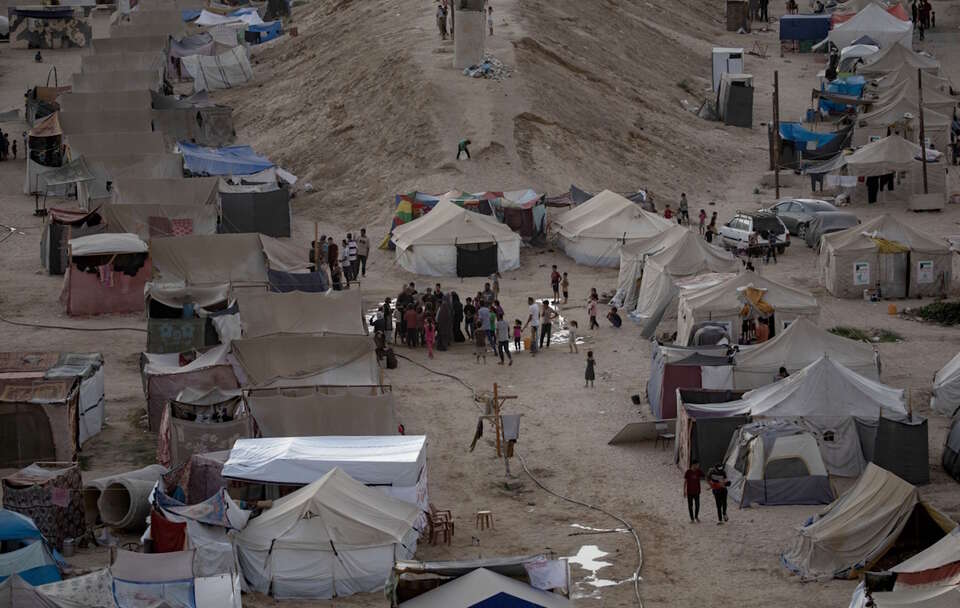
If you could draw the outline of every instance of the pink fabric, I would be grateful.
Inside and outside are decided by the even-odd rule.
[[[149,258],[134,277],[111,270],[109,279],[104,283],[99,273],[82,272],[71,266],[66,272],[61,300],[69,316],[81,316],[117,313],[140,312],[144,311],[144,286],[151,276],[151,264]]]
[[[175,219],[171,220],[173,236],[187,236],[193,234],[193,220],[189,218],[183,219]]]

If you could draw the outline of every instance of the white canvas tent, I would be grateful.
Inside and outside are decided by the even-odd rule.
[[[411,558],[415,552],[418,532],[413,526],[420,516],[417,506],[387,496],[356,481],[339,468],[334,468],[313,483],[274,502],[273,507],[251,520],[236,540],[238,556],[245,577],[254,590],[281,598],[331,598],[378,590],[384,586],[395,560]]]
[[[863,36],[868,36],[875,41],[883,48],[896,44],[902,45],[908,48],[912,47],[913,24],[909,21],[903,21],[889,13],[883,8],[876,4],[871,3],[849,20],[834,27],[829,33],[826,40],[841,48],[848,46]]]
[[[410,222],[396,227],[392,236],[396,249],[396,260],[406,270],[415,274],[431,276],[488,276],[495,272],[502,272],[518,268],[520,263],[520,236],[492,217],[467,210],[443,198],[426,214]]]
[[[785,367],[790,374],[796,373],[826,355],[833,361],[871,380],[879,380],[878,355],[871,345],[839,336],[820,328],[805,318],[800,318],[771,340],[741,351],[736,358],[736,365],[733,370],[734,388],[744,390],[758,388],[774,382],[781,366]]]
[[[862,146],[878,138],[883,138],[892,132],[900,135],[911,142],[919,140],[919,108],[916,98],[916,83],[909,89],[914,91],[913,98],[903,90],[898,96],[889,98],[889,102],[857,118],[853,139],[853,146]],[[939,113],[924,101],[924,134],[930,141],[930,146],[940,151],[947,151],[950,141],[951,116]],[[919,159],[919,148],[915,152]]]
[[[200,91],[227,89],[242,85],[253,79],[253,72],[246,46],[238,45],[216,56],[198,55],[185,56],[181,58],[181,64],[194,80],[194,91]]]
[[[368,336],[276,334],[254,338],[234,339],[231,343],[231,359],[236,375],[242,386],[259,389],[287,387],[352,387],[367,394],[375,394],[382,381],[373,341]]]
[[[611,304],[627,310],[635,309],[644,265],[649,257],[664,251],[683,238],[687,231],[683,226],[675,225],[649,238],[639,240],[621,248],[617,291],[611,300]]]
[[[957,525],[920,498],[917,488],[882,468],[871,463],[854,487],[799,529],[794,544],[781,555],[781,562],[789,570],[805,579],[836,578],[856,578],[863,572],[867,571],[900,542],[909,540],[912,544],[931,545]]]
[[[958,353],[937,372],[934,378],[930,406],[934,411],[947,416],[954,416],[960,409],[960,353]]]
[[[827,504],[835,498],[816,437],[801,426],[787,421],[757,422],[742,426],[733,434],[724,463],[730,483],[729,490],[731,499],[742,507],[748,507],[754,504],[772,505]]]
[[[886,46],[879,52],[873,55],[862,65],[858,67],[857,72],[866,75],[879,75],[897,72],[904,66],[908,67],[913,76],[912,80],[915,86],[917,81],[916,72],[918,68],[935,75],[940,71],[940,62],[933,58],[922,55],[913,51],[910,45],[896,44]]]
[[[570,608],[573,604],[566,598],[560,595],[537,589],[520,581],[483,568],[478,568],[468,573],[414,598],[400,604],[400,608],[470,608],[478,606],[495,606],[537,608]]]
[[[747,298],[762,295],[762,301],[772,308],[777,322],[776,334],[791,322],[802,317],[814,319],[819,315],[819,305],[815,297],[810,293],[780,284],[749,271],[745,271],[726,281],[703,289],[681,293],[678,306],[678,323],[677,344],[685,345],[693,336],[695,325],[707,321],[723,325],[732,343],[737,343],[741,334],[742,324],[741,314],[745,307]]]
[[[625,245],[654,236],[675,225],[671,221],[646,211],[639,205],[614,192],[604,190],[589,200],[562,214],[553,221],[553,230],[558,236],[559,242],[565,253],[579,264],[590,266],[616,267],[620,259],[620,250]]]
[[[255,292],[241,294],[238,298],[241,322],[244,337],[250,338],[275,334],[320,334],[367,335],[368,329],[363,316],[361,291],[356,289],[323,293],[291,292],[287,293]]]

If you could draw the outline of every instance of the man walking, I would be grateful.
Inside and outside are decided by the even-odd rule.
[[[536,356],[538,349],[538,332],[540,324],[540,309],[539,305],[533,297],[528,297],[528,303],[529,309],[527,322],[524,326],[524,330],[529,325],[531,332],[531,343],[530,348],[531,356]]]
[[[682,192],[679,205],[678,223],[682,225],[685,223],[688,227],[690,224],[690,220],[688,204],[687,198],[685,193]]]
[[[326,250],[328,264],[332,272],[334,268],[339,262],[339,249],[334,239],[331,235],[328,239],[328,244]]]
[[[539,342],[539,347],[541,350],[544,346],[544,339],[546,339],[546,347],[549,348],[552,335],[552,321],[558,314],[551,308],[549,300],[542,300],[541,315],[541,320]]]
[[[365,228],[361,228],[359,236],[356,241],[357,247],[357,253],[360,264],[362,276],[365,277],[366,268],[368,255],[369,255],[369,240],[366,234]]]
[[[358,245],[351,233],[347,233],[347,258],[349,267],[350,279],[356,281],[358,277],[358,268],[359,264],[358,257]]]
[[[460,160],[461,154],[465,154],[468,161],[471,157],[468,147],[472,142],[468,139],[463,139],[458,142],[458,150],[456,160]]]
[[[700,481],[704,478],[704,474],[697,461],[693,461],[690,467],[684,472],[684,489],[683,493],[687,500],[688,510],[691,523],[699,522],[700,497],[701,487]]]
[[[727,498],[729,482],[726,474],[723,462],[716,464],[710,471],[707,480],[711,488],[716,504],[718,519],[718,525],[721,525],[728,520],[727,513]]]

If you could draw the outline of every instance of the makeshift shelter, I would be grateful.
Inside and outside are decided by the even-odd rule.
[[[950,426],[943,448],[941,463],[945,471],[949,475],[956,480],[960,482],[960,416],[955,416]]]
[[[362,298],[360,290],[350,290],[317,293],[294,292],[286,293],[245,293],[238,298],[243,336],[249,338],[278,334],[347,335],[368,335],[368,326],[364,319]]]
[[[917,86],[917,68],[904,61],[892,72],[875,73],[866,90],[869,94],[880,96],[888,95],[893,92],[904,82]],[[945,95],[953,95],[950,79],[937,75],[929,71],[924,71],[922,79],[925,94],[929,87]]]
[[[68,315],[75,316],[136,312],[144,310],[143,291],[151,272],[149,249],[146,243],[133,234],[115,233],[105,233],[80,237],[69,241],[70,263],[65,275],[60,300]]]
[[[206,391],[184,390],[164,406],[158,434],[157,462],[168,468],[188,464],[194,454],[229,449],[236,440],[254,437],[254,422],[238,391],[222,392],[217,388]]]
[[[960,352],[939,369],[934,378],[930,406],[935,412],[948,416],[955,416],[960,413]]]
[[[140,52],[99,54],[86,55],[81,58],[81,73],[89,73],[124,71],[133,71],[152,70],[163,66],[163,56],[155,51]]]
[[[198,576],[197,550],[162,553],[143,553],[118,550],[116,558],[109,569],[112,590],[118,606],[144,605],[167,606],[195,606],[199,608],[241,608],[241,593],[239,575],[224,573],[211,576]]]
[[[245,46],[235,46],[215,56],[193,55],[182,57],[181,62],[183,69],[193,78],[195,91],[228,89],[242,85],[253,79],[253,72]]]
[[[919,109],[918,102],[903,90],[897,97],[893,98],[886,104],[858,117],[857,117],[852,144],[858,147],[885,137],[889,134],[897,134],[911,142],[919,140]],[[936,112],[924,103],[924,135],[931,142],[927,145],[941,151],[948,150],[950,142],[950,129],[952,117]]]
[[[94,54],[108,54],[142,52],[151,52],[155,51],[161,53],[166,49],[169,39],[169,34],[156,35],[134,37],[120,37],[98,38],[93,39],[91,44]]]
[[[472,608],[478,606],[521,606],[525,608],[567,608],[573,605],[570,600],[558,594],[538,589],[512,578],[491,571],[484,568],[477,568],[470,573],[459,577],[413,599],[399,604],[400,608]]]
[[[53,168],[60,167],[63,162],[63,131],[59,121],[59,112],[54,112],[36,124],[28,131],[26,157],[26,172],[23,192],[27,194],[41,192],[39,176]]]
[[[833,501],[835,497],[816,437],[801,426],[785,421],[751,423],[740,427],[732,437],[724,463],[730,482],[729,492],[732,500],[743,508],[755,504],[772,505],[827,504]]]
[[[60,120],[64,134],[68,137],[77,134],[113,133],[145,133],[153,130],[149,108],[116,110],[107,111],[71,112],[60,111]]]
[[[730,343],[738,343],[741,339],[744,321],[762,317],[775,320],[770,329],[771,336],[784,329],[792,322],[799,318],[816,318],[819,314],[819,305],[815,297],[810,293],[780,284],[749,271],[745,271],[726,281],[700,290],[691,290],[680,294],[678,308],[678,324],[677,343],[681,345],[690,344],[699,324],[706,322],[723,327]]]
[[[233,119],[233,111],[231,107],[209,103],[194,103],[186,101],[159,104],[155,98],[152,118],[155,130],[162,131],[171,148],[178,142],[186,141],[205,146],[224,146],[232,144],[236,137]]]
[[[222,469],[230,454],[230,450],[201,454],[195,454],[189,462],[190,474],[185,490],[188,504],[195,504],[200,503],[213,496],[227,485],[222,476]]]
[[[15,608],[61,608],[60,604],[46,597],[35,587],[17,574],[12,574],[0,583],[0,606]]]
[[[107,230],[107,225],[97,208],[91,211],[78,209],[50,208],[44,220],[44,225],[42,229],[40,253],[41,262],[50,275],[63,275],[68,265],[68,241],[73,238],[103,233]]]
[[[229,344],[211,348],[206,352],[198,355],[192,361],[181,363],[181,354],[156,354],[142,353],[140,363],[141,375],[147,407],[149,429],[159,429],[164,408],[169,401],[174,399],[186,388],[202,391],[216,388],[226,391],[238,389],[240,385],[232,367],[227,359]]]
[[[910,45],[897,44],[895,45],[882,45],[881,51],[871,56],[869,60],[858,68],[859,73],[872,76],[884,75],[901,71],[901,67],[907,66],[913,75],[912,82],[917,83],[916,73],[918,69],[923,70],[933,75],[938,75],[940,68],[940,62],[932,57],[925,56],[913,51]]]
[[[9,17],[8,30],[10,49],[56,49],[89,47],[93,38],[93,27],[90,7],[78,6],[53,6],[37,5],[15,6],[11,3],[7,8]]]
[[[311,392],[297,396],[283,393],[267,394],[258,391],[247,396],[246,401],[262,437],[305,437],[329,435],[350,436],[367,436],[392,435],[398,433],[393,392],[376,395],[365,395],[346,393],[325,393]]]
[[[382,382],[373,341],[367,336],[328,335],[324,336],[298,335],[272,335],[254,338],[236,339],[231,344],[231,354],[236,363],[237,376],[244,387],[260,389],[290,387],[352,387],[367,394],[376,394]]]
[[[167,57],[166,74],[168,79],[172,81],[181,81],[189,79],[189,75],[183,67],[182,58],[195,55],[212,56],[216,54],[217,46],[212,36],[205,32],[170,41]]]
[[[665,346],[654,342],[650,375],[647,385],[647,395],[652,413],[657,419],[668,420],[677,417],[677,389],[732,389],[733,357],[726,346],[688,347]]]
[[[681,226],[676,225],[645,239],[639,240],[627,246],[621,248],[617,290],[610,303],[626,310],[632,310],[636,308],[638,296],[644,265],[648,258],[656,254],[664,251],[683,239],[687,230]]]
[[[738,428],[750,422],[749,413],[732,413],[711,408],[711,404],[722,404],[740,399],[744,395],[743,391],[708,389],[676,389],[677,413],[675,432],[675,459],[678,466],[685,471],[695,461],[703,463],[706,468],[715,463],[724,461],[731,441]]]
[[[560,245],[566,254],[580,264],[591,266],[601,266],[614,267],[618,264],[620,251],[623,246],[658,234],[673,226],[671,221],[646,211],[642,207],[611,191],[605,190],[593,198],[556,218],[553,223],[553,230],[558,236]]]
[[[822,237],[818,262],[821,282],[831,294],[837,297],[862,297],[865,290],[878,290],[882,297],[892,298],[945,297],[951,283],[952,254],[947,243],[924,235],[890,215],[886,214],[844,231],[827,234]]]
[[[250,522],[237,537],[237,552],[245,578],[254,590],[280,598],[333,598],[382,589],[396,559],[409,559],[414,553],[419,532],[413,527],[421,514],[416,506],[387,496],[356,481],[339,468],[334,468],[311,484],[275,502],[272,508]]]
[[[77,539],[84,537],[86,526],[82,496],[82,483],[79,465],[71,462],[37,462],[3,478],[3,509],[16,512],[30,518],[52,546],[62,550],[64,538]]]
[[[89,160],[94,158],[116,156],[125,156],[147,154],[160,154],[168,152],[161,133],[148,131],[142,132],[117,132],[74,134],[67,136],[67,142],[72,157],[83,155]]]
[[[40,585],[61,580],[60,570],[51,550],[39,529],[30,518],[14,511],[4,509],[0,511],[0,544],[2,548],[0,555],[0,582],[14,575],[18,576],[31,585]]]
[[[906,201],[910,210],[935,210],[944,208],[946,197],[946,171],[936,162],[942,157],[942,153],[928,148],[926,152],[928,164],[927,171],[928,175],[927,192],[924,192],[924,187],[920,146],[907,140],[898,133],[863,146],[850,156],[842,157],[848,174],[866,178],[865,182],[868,202],[874,202],[883,182],[887,180],[888,191],[894,191],[894,181],[901,181],[900,190],[903,194],[892,195],[897,200]],[[862,189],[854,192],[862,197]],[[902,174],[899,180],[897,174]]]
[[[142,90],[159,91],[163,85],[163,70],[161,66],[156,68],[141,70],[125,70],[94,72],[77,72],[72,75],[72,91],[80,93],[106,92],[119,91],[135,91]]]
[[[93,179],[77,183],[77,198],[81,207],[88,208],[107,202],[112,198],[111,188],[114,179],[120,176],[132,179],[170,179],[183,177],[182,157],[178,154],[166,153],[132,153],[123,155],[97,156],[89,156],[87,160]]]
[[[0,410],[5,421],[3,428],[7,440],[2,443],[1,467],[21,467],[40,460],[71,461],[80,447],[78,416],[80,388],[76,378],[46,378],[29,377],[0,379]]]
[[[825,577],[856,578],[862,573],[883,566],[883,558],[889,553],[900,556],[917,553],[933,544],[954,528],[957,524],[920,498],[917,488],[876,465],[870,464],[854,487],[801,527],[792,546],[781,555],[781,562],[788,570],[806,579]]]
[[[858,374],[872,380],[879,380],[880,375],[878,354],[870,344],[842,337],[820,328],[806,318],[800,318],[772,339],[736,354],[736,365],[733,369],[733,385],[735,389],[747,390],[761,387],[776,381],[780,367],[784,367],[792,374],[806,367],[826,355],[833,361]]]
[[[875,41],[883,48],[896,45],[901,45],[909,49],[912,45],[913,25],[911,21],[904,21],[890,14],[883,8],[875,4],[869,4],[847,21],[834,26],[825,39],[840,48],[848,46],[864,35],[868,36]]]
[[[904,99],[913,104],[913,113],[918,114],[920,91],[917,85],[916,72],[913,78],[903,77],[892,86],[879,91],[870,90],[871,96],[876,95],[878,100],[876,105],[887,105],[903,96]],[[925,75],[923,79],[923,107],[946,117],[952,117],[958,103],[959,99],[943,92],[938,88],[936,80]]]
[[[461,277],[484,276],[519,268],[520,237],[494,218],[468,211],[447,200],[440,200],[429,213],[415,220],[395,228],[393,235],[397,262],[406,270],[416,274],[432,276],[457,276]]]
[[[160,237],[182,236],[194,234],[217,234],[219,178],[208,178],[174,179],[152,179],[120,178],[115,181],[111,190],[112,198],[111,203],[103,205],[102,211],[111,229],[135,234],[145,240]]]
[[[256,173],[274,167],[273,163],[267,159],[256,154],[250,146],[242,145],[217,148],[211,148],[185,142],[180,142],[179,146],[183,156],[185,169],[194,175],[244,175]]]
[[[220,195],[222,215],[222,233],[238,233],[253,232],[275,237],[291,237],[292,211],[290,204],[290,190],[286,187],[274,187],[234,187],[223,188]]]

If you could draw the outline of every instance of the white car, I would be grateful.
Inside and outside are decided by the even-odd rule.
[[[785,225],[776,215],[768,211],[738,211],[730,220],[720,227],[719,233],[720,243],[725,249],[744,252],[754,255],[758,255],[766,251],[770,234],[775,235],[775,242],[778,253],[782,254],[790,244],[790,235]],[[755,237],[751,246],[751,234]]]

